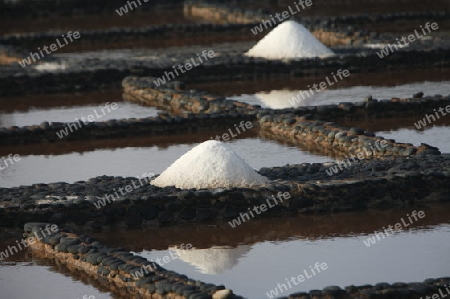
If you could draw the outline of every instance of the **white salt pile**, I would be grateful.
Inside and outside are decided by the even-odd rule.
[[[197,188],[197,189],[208,188],[249,187],[266,183],[268,179],[258,174],[240,157],[233,151],[219,141],[212,140],[201,143],[182,156],[177,160],[158,177],[150,183],[160,187],[173,186],[184,189]]]
[[[256,57],[260,57],[268,59],[292,59],[299,58],[324,57],[334,55],[334,53],[313,36],[304,26],[294,21],[287,21],[280,24],[262,39],[251,49],[246,54],[247,56]]]

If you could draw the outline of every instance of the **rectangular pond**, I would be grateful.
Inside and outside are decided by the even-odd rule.
[[[172,144],[167,146],[143,146],[135,147],[125,146],[120,148],[106,149],[98,149],[94,151],[65,153],[58,155],[40,155],[32,154],[20,157],[22,159],[0,172],[0,187],[9,187],[39,183],[62,182],[72,183],[81,180],[86,180],[93,177],[106,175],[111,176],[130,176],[135,177],[140,176],[144,173],[161,173],[181,156],[201,142],[210,139],[206,137],[203,141],[193,142],[178,142],[175,138]],[[263,139],[254,136],[246,139],[236,139],[226,143],[252,167],[257,170],[264,167],[282,166],[286,164],[294,164],[332,161],[332,159],[328,157],[303,151],[297,147],[291,146],[284,146],[274,141]],[[16,153],[14,148],[11,148],[12,153]],[[211,137],[215,136],[214,132],[211,132]]]

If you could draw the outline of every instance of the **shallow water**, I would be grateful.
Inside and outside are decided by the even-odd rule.
[[[120,17],[114,10],[120,8],[120,6],[114,8],[107,11],[108,14],[96,15],[60,16],[53,15],[40,18],[34,18],[32,22],[25,22],[24,19],[18,18],[4,19],[0,20],[0,34],[13,34],[35,32],[59,32],[81,30],[103,30],[116,27],[138,27],[169,23],[174,24],[193,23],[198,21],[191,18],[185,18],[183,12],[182,8],[178,9],[158,9],[156,14],[154,8],[149,10],[148,5],[141,8]]]
[[[306,270],[310,277],[296,286],[291,282],[291,287],[284,294],[323,288],[332,285],[343,287],[353,284],[358,285],[366,284],[422,281],[430,277],[442,277],[448,275],[445,263],[450,261],[448,254],[450,247],[450,225],[446,224],[429,229],[400,233],[382,240],[367,248],[363,241],[368,237],[363,235],[339,237],[321,240],[298,240],[267,242],[262,242],[250,245],[242,245],[235,248],[213,248],[187,251],[173,254],[179,259],[171,258],[169,263],[163,266],[192,278],[216,284],[222,284],[232,289],[238,294],[248,298],[264,298],[270,290],[276,288],[278,283],[286,283],[286,278],[297,277]],[[144,251],[139,254],[146,258],[153,259],[171,256],[169,251]],[[317,262],[327,264],[328,269],[314,275],[310,268]]]
[[[186,275],[191,278],[226,286],[247,298],[266,298],[266,293],[292,276],[297,277],[306,270],[310,278],[281,294],[286,295],[296,292],[323,288],[330,285],[346,286],[367,284],[422,281],[427,278],[447,276],[448,251],[450,247],[450,225],[448,219],[449,204],[438,204],[431,207],[414,207],[394,209],[388,211],[376,210],[328,215],[254,219],[232,229],[226,222],[211,225],[192,223],[181,226],[161,227],[136,230],[89,233],[105,245],[113,247],[122,246],[150,260],[159,258],[164,268]],[[81,299],[83,295],[94,295],[96,299],[117,298],[128,298],[111,292],[97,281],[79,272],[71,272],[66,268],[49,261],[34,257],[29,253],[22,251],[0,266],[0,288],[5,298],[60,298],[64,296]],[[425,217],[409,225],[404,231],[380,240],[368,247],[363,243],[376,231],[404,220],[408,225],[407,215],[414,211],[424,210]],[[325,262],[328,268],[313,276],[310,267],[317,262]],[[191,244],[196,248],[186,251],[176,251],[183,245]],[[6,244],[0,244],[0,250],[4,250]]]
[[[414,145],[420,145],[421,143],[425,143],[436,147],[443,153],[450,153],[450,126],[434,126],[422,131],[411,128],[407,128],[401,129],[394,131],[380,131],[375,134],[380,135],[388,139],[394,139],[398,142],[411,143]]]
[[[449,115],[441,117],[439,121],[428,124],[425,130],[419,130],[413,125],[419,120],[424,118],[417,117],[409,118],[378,121],[374,119],[370,120],[352,121],[345,120],[337,121],[340,125],[355,126],[359,126],[369,130],[375,131],[377,135],[390,139],[394,139],[399,142],[410,143],[417,145],[424,143],[437,147],[444,153],[450,152],[450,133],[449,129],[450,121]],[[405,84],[391,87],[367,86],[357,86],[339,89],[327,89],[307,98],[296,106],[306,106],[330,104],[336,104],[342,102],[353,102],[362,101],[367,95],[371,95],[377,99],[389,99],[393,97],[405,98],[410,97],[415,93],[422,91],[427,95],[434,95],[438,94],[445,95],[450,95],[450,81],[445,81],[441,82],[428,82]],[[288,100],[298,95],[299,90],[274,90],[268,93],[262,92],[253,94],[230,97],[228,98],[246,102],[252,104],[275,109],[282,109],[292,107]],[[376,127],[383,126],[382,122],[386,124],[382,130]]]
[[[434,122],[430,123],[427,122],[427,126],[417,129],[416,124],[419,126],[418,121],[424,121],[424,115],[422,116],[417,116],[400,118],[384,119],[380,121],[376,119],[352,120],[346,119],[338,120],[337,122],[342,125],[348,127],[358,127],[363,128],[366,130],[375,132],[377,136],[381,136],[387,139],[393,139],[398,142],[407,143],[411,143],[416,146],[419,146],[424,143],[437,147],[443,153],[450,153],[450,116],[442,117]]]
[[[0,270],[0,282],[1,298],[19,298],[23,299],[46,298],[60,298],[83,299],[83,295],[87,299],[92,295],[97,299],[101,299],[120,298],[116,296],[111,296],[110,292],[101,291],[87,282],[83,282],[68,275],[61,275],[58,267],[54,265],[49,266],[39,265],[43,262],[48,264],[48,261],[37,260],[33,260],[32,263],[28,262],[23,262],[12,265],[1,265]]]
[[[323,288],[330,285],[346,286],[367,284],[422,281],[427,278],[448,276],[445,264],[449,259],[447,254],[450,247],[450,225],[448,219],[449,204],[442,204],[427,208],[414,207],[394,209],[388,211],[376,210],[353,213],[342,213],[338,215],[306,216],[257,219],[252,219],[232,229],[226,221],[215,225],[189,224],[184,226],[115,232],[96,233],[95,237],[112,247],[126,244],[127,248],[150,260],[161,262],[163,267],[202,281],[225,285],[246,298],[265,298],[268,291],[292,276],[298,276],[317,262],[326,262],[329,268],[283,293],[285,295],[296,292]],[[368,247],[363,243],[376,232],[389,225],[401,222],[402,217],[409,226],[404,231],[380,240]],[[425,217],[412,224],[408,222],[406,215],[414,211],[424,210]],[[195,250],[178,252],[182,244],[192,244]]]
[[[333,89],[327,89],[317,92],[312,93],[307,90],[311,96],[304,95],[305,100],[300,96],[298,104],[295,104],[295,107],[302,106],[312,106],[330,104],[336,104],[342,102],[361,102],[366,96],[371,95],[376,99],[391,99],[392,97],[409,98],[415,93],[422,91],[427,95],[433,95],[440,94],[445,96],[450,94],[450,81],[442,82],[428,82],[405,84],[393,87],[363,86],[355,86],[347,88]],[[285,90],[273,90],[269,92],[260,92],[253,94],[245,94],[228,97],[231,99],[246,102],[251,104],[274,109],[283,109],[293,107],[289,100],[296,97],[301,90]],[[316,84],[321,83],[318,80]]]
[[[93,177],[105,175],[116,176],[140,176],[144,173],[152,173],[159,174],[173,163],[177,159],[199,143],[186,142],[182,144],[172,145],[162,148],[157,146],[143,147],[130,147],[108,150],[104,149],[80,153],[68,153],[60,155],[33,155],[21,156],[21,160],[0,172],[0,187],[10,187],[37,183],[64,182],[74,182],[80,180],[86,180]],[[228,142],[229,146],[255,169],[263,167],[281,166],[287,164],[293,164],[331,161],[331,158],[305,152],[294,146],[283,146],[274,141],[255,138],[239,139]]]
[[[37,109],[41,110],[46,109],[52,109],[56,107],[62,108],[63,107],[70,107],[99,105],[103,103],[116,101],[117,103],[122,101],[122,89],[108,89],[110,90],[105,90],[81,92],[67,93],[43,94],[29,94],[6,98],[2,102],[1,111],[2,113],[9,112],[26,112],[33,109]]]
[[[13,126],[21,126],[38,125],[45,121],[52,122],[75,122],[82,117],[86,119],[92,115],[91,118],[95,121],[103,121],[112,119],[133,118],[139,118],[152,117],[158,115],[158,110],[152,107],[145,107],[134,103],[124,102],[116,102],[117,106],[106,106],[106,102],[98,105],[92,105],[64,107],[56,107],[49,109],[31,109],[26,112],[22,112],[18,111],[5,113],[6,112],[0,112],[0,126],[6,127]]]

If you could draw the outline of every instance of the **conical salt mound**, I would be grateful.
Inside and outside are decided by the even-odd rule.
[[[150,183],[160,187],[173,186],[183,189],[198,188],[196,189],[207,188],[249,187],[251,186],[265,184],[268,180],[254,171],[246,162],[233,151],[219,141],[212,140],[201,143],[182,156],[177,160],[158,177]]]
[[[260,57],[268,59],[292,59],[299,58],[322,57],[334,55],[334,53],[313,36],[304,26],[294,21],[287,21],[280,24],[262,39],[251,49],[246,54],[247,56],[256,57]]]

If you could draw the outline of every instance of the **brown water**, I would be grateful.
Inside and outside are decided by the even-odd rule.
[[[144,106],[128,102],[124,102],[119,98],[110,98],[108,102],[93,105],[56,107],[49,109],[30,109],[25,112],[16,111],[3,113],[0,109],[0,127],[40,125],[39,124],[46,121],[51,122],[75,122],[79,119],[91,117],[95,121],[105,121],[113,119],[134,118],[144,118],[157,116],[158,110],[152,107]]]
[[[350,0],[352,1],[338,1],[312,2],[313,5],[300,10],[300,16],[337,16],[374,13],[379,14],[385,14],[397,12],[403,12],[407,11],[414,12],[439,11],[446,10],[450,10],[449,4],[444,0],[439,0],[428,3],[418,0],[408,0],[407,7],[405,7],[405,2],[400,0],[379,1],[371,5],[366,1]],[[254,3],[246,3],[239,5],[251,9],[258,9],[265,8],[270,9],[271,13],[279,12],[280,14],[283,10],[287,10],[288,6],[292,6],[292,9],[295,11],[294,1],[265,1]]]
[[[183,24],[199,22],[203,22],[202,18],[194,18],[187,16],[183,13],[183,6],[168,9],[160,8],[155,9],[151,4],[145,4],[121,16],[114,11],[120,7],[106,10],[98,15],[58,16],[53,15],[37,18],[5,18],[0,21],[0,35],[7,34],[33,32],[81,30],[98,30],[116,27],[129,27],[133,28],[161,24]],[[375,5],[368,5],[359,1],[355,0],[350,4],[348,1],[344,3],[338,2],[314,2],[311,6],[301,10],[298,16],[336,16],[357,14],[374,13],[380,14],[398,12],[405,12],[405,7],[404,2],[399,0],[379,2]],[[415,12],[436,11],[441,11],[450,10],[449,4],[444,0],[438,0],[428,3],[418,0],[409,0],[407,11]],[[239,3],[238,6],[256,10],[264,8],[269,9],[271,13],[286,11],[290,5],[295,10],[293,1],[286,1],[284,2],[258,2],[256,6],[255,3]],[[409,21],[404,23],[410,26],[406,29],[401,26],[385,26],[386,31],[390,31],[409,30],[414,25],[414,22]]]
[[[16,97],[1,99],[2,105],[0,109],[0,127],[21,126],[39,125],[43,122],[75,122],[83,116],[86,120],[91,114],[95,121],[103,121],[112,119],[152,117],[158,115],[158,109],[151,107],[143,106],[133,103],[123,101],[122,96],[122,90],[111,90],[105,91],[86,92],[69,94],[65,93],[45,95],[25,95]]]
[[[27,95],[16,96],[14,97],[0,98],[1,108],[1,113],[20,112],[26,112],[32,109],[43,110],[48,110],[57,107],[65,107],[99,105],[102,103],[116,101],[122,101],[122,89],[113,89],[111,90],[99,91],[67,93],[47,94]]]
[[[138,28],[146,26],[164,24],[184,24],[197,22],[191,18],[184,18],[182,6],[178,9],[151,9],[150,11],[144,6],[129,12],[121,16],[116,13],[115,9],[102,15],[59,16],[51,16],[44,18],[34,18],[30,21],[28,16],[26,21],[20,18],[2,18],[0,21],[0,35],[36,32],[46,32],[50,31],[58,32],[84,30],[102,30],[116,27],[117,28],[129,27],[130,28]]]

